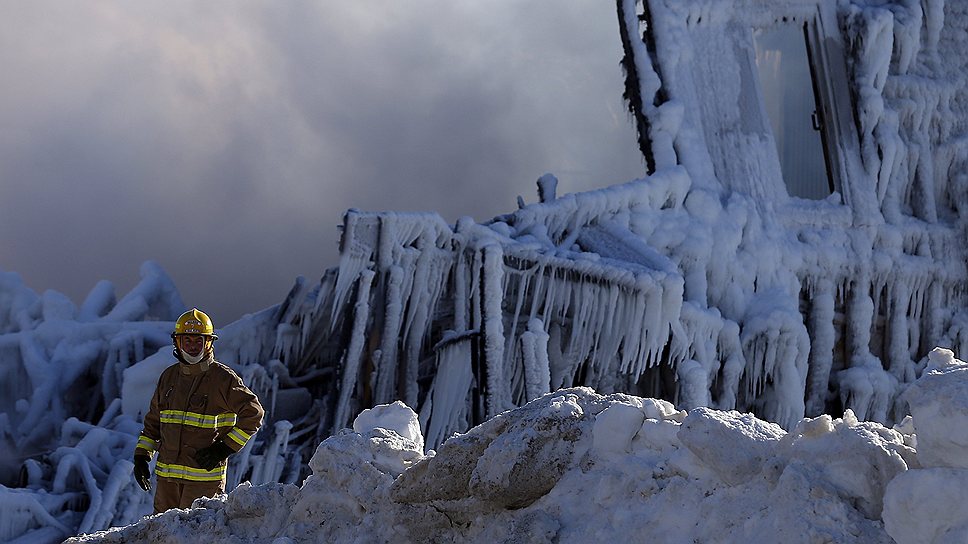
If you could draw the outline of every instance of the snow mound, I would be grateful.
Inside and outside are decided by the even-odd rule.
[[[916,431],[918,460],[923,468],[905,472],[889,483],[884,499],[884,521],[886,530],[898,544],[938,544],[968,542],[968,439],[968,363],[955,358],[952,351],[936,347],[929,355],[929,365],[925,372],[903,395],[910,406]]]
[[[602,396],[585,387],[552,392],[445,441],[436,452],[422,453],[422,437],[412,435],[412,412],[398,402],[362,414],[353,425],[359,432],[346,429],[320,443],[310,463],[312,473],[301,487],[289,484],[241,485],[226,496],[196,501],[192,510],[174,510],[144,519],[136,525],[78,537],[67,542],[185,542],[214,541],[290,543],[303,542],[607,542],[635,535],[653,542],[763,542],[767,534],[770,542],[892,542],[880,520],[885,488],[895,476],[917,465],[915,450],[904,444],[905,436],[875,423],[861,423],[849,411],[842,420],[825,416],[804,420],[791,432],[747,414],[698,408],[686,414],[664,401],[617,394]]]
[[[955,358],[951,350],[936,348],[929,355],[929,366],[921,377],[907,389],[903,398],[910,406],[916,432],[918,455],[922,465],[963,468],[968,469],[968,456],[964,455],[968,447],[968,394],[968,364]]]

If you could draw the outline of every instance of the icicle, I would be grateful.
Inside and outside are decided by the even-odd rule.
[[[286,448],[289,440],[289,434],[293,424],[288,421],[282,420],[276,422],[273,426],[273,438],[271,443],[267,447],[262,457],[262,463],[258,470],[254,471],[251,479],[252,485],[259,485],[278,481],[284,468]]]
[[[525,402],[529,401],[544,393],[548,392],[548,384],[542,385],[540,374],[541,372],[540,367],[541,363],[537,360],[536,347],[538,340],[535,334],[530,329],[523,333],[520,338],[522,361],[525,377]]]
[[[428,448],[436,448],[453,433],[465,430],[468,399],[473,377],[471,366],[471,349],[472,345],[470,336],[459,336],[454,338],[443,340],[435,349],[437,353],[437,368],[432,385],[420,414],[423,425],[425,440]]]
[[[338,321],[337,316],[343,309],[343,303],[354,282],[359,278],[364,268],[368,267],[373,254],[375,243],[379,236],[377,230],[379,226],[371,221],[365,221],[360,212],[354,209],[350,209],[345,213],[340,252],[340,260],[337,279],[334,289],[334,299],[331,318],[331,327],[335,327]]]
[[[433,282],[439,284],[430,272],[435,261],[430,240],[425,236],[421,236],[418,241],[420,251],[416,261],[413,277],[413,289],[410,294],[406,322],[406,330],[402,340],[406,349],[404,361],[403,382],[403,400],[409,406],[416,406],[418,402],[418,378],[420,355],[432,311],[433,295],[429,290],[434,290]]]
[[[369,294],[375,273],[370,270],[366,270],[361,274],[358,289],[357,301],[354,308],[355,312],[350,342],[345,355],[337,404],[333,421],[333,434],[346,426],[349,421],[349,399],[356,387],[359,376],[360,359],[365,346],[366,326],[369,316]]]
[[[614,384],[618,377],[618,369],[621,363],[618,359],[621,355],[619,349],[627,332],[625,328],[626,322],[622,322],[620,317],[623,312],[626,293],[616,284],[610,284],[607,289],[607,302],[601,309],[598,319],[600,320],[598,338],[594,353],[597,371],[597,381],[602,392],[613,392],[617,389]],[[600,291],[605,291],[605,287],[599,287]]]
[[[740,381],[747,364],[742,349],[739,326],[736,322],[725,319],[718,338],[719,351],[724,361],[722,365],[722,394],[719,400],[719,408],[725,410],[737,409],[737,398],[739,393]]]
[[[508,292],[506,287],[504,287],[504,298],[510,299],[512,295],[516,295],[515,307],[510,321],[511,329],[505,341],[505,355],[513,353],[513,343],[517,338],[517,325],[520,318],[532,276],[538,268],[536,265],[528,269],[505,274],[505,278],[512,278],[516,279],[514,291]],[[505,370],[509,370],[509,364],[505,364]]]
[[[381,338],[380,355],[377,361],[377,370],[376,389],[374,393],[374,399],[377,404],[383,404],[391,402],[395,397],[396,375],[398,362],[397,349],[404,306],[402,290],[404,272],[399,266],[392,266],[387,273],[384,325]]]
[[[927,339],[937,339],[941,337],[942,331],[943,316],[945,312],[944,308],[950,308],[951,304],[946,298],[943,293],[943,286],[941,280],[935,280],[929,283],[926,308],[925,327],[926,330],[922,331],[922,336]],[[937,346],[926,346],[932,348]]]
[[[912,365],[909,342],[909,326],[908,317],[910,309],[911,296],[907,282],[899,281],[892,288],[892,308],[887,326],[889,330],[888,352],[887,357],[890,371],[900,382],[908,382],[913,380],[914,376],[908,376],[908,370]]]
[[[454,330],[461,332],[468,330],[468,322],[469,311],[468,304],[469,296],[469,291],[467,283],[469,281],[466,260],[461,252],[457,252],[455,256],[456,263],[452,279],[454,286]]]
[[[676,368],[676,375],[678,379],[678,406],[686,410],[709,405],[709,384],[707,372],[703,365],[693,359],[686,359],[678,364]]]
[[[502,306],[502,287],[504,271],[502,248],[497,245],[489,245],[483,248],[483,282],[483,306],[482,311],[484,347],[487,376],[487,418],[494,417],[508,406],[507,384],[503,373],[504,349],[504,332]]]
[[[805,414],[809,417],[814,417],[824,413],[831,371],[833,363],[833,353],[836,341],[834,287],[831,281],[822,278],[817,283],[811,297],[810,318],[808,325],[812,340],[809,357],[809,367],[807,377]]]

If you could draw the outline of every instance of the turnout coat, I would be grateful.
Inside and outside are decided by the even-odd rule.
[[[154,452],[158,453],[155,471],[158,478],[180,481],[205,482],[226,481],[226,462],[222,461],[215,469],[208,471],[200,468],[194,458],[197,451],[210,445],[220,439],[235,452],[239,451],[261,427],[264,411],[256,395],[249,390],[234,370],[212,359],[208,364],[202,363],[191,365],[179,362],[169,367],[162,373],[152,399],[134,455],[152,456]]]

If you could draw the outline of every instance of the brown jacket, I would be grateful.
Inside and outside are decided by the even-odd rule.
[[[264,411],[257,397],[244,384],[239,376],[227,366],[213,360],[209,364],[201,363],[194,365],[177,363],[167,368],[161,375],[144,421],[144,427],[134,454],[150,457],[157,450],[156,475],[160,478],[194,481],[225,481],[225,461],[210,472],[200,468],[194,458],[196,452],[220,439],[235,452],[239,451],[261,426]]]

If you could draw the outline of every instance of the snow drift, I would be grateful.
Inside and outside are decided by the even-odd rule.
[[[303,484],[244,485],[220,498],[197,500],[192,510],[175,510],[148,518],[132,526],[78,537],[67,542],[170,542],[225,541],[248,542],[613,542],[634,539],[652,542],[922,543],[962,541],[966,535],[965,483],[968,469],[963,467],[968,448],[947,430],[965,427],[968,411],[940,408],[953,395],[968,399],[968,366],[945,349],[932,352],[932,368],[916,383],[910,398],[917,435],[858,420],[849,412],[836,420],[827,415],[801,421],[791,432],[749,414],[700,408],[685,413],[665,401],[618,394],[600,395],[587,388],[563,389],[543,396],[445,441],[438,450],[424,455],[415,413],[399,402],[363,412],[354,425],[321,442],[310,463],[312,474]]]

